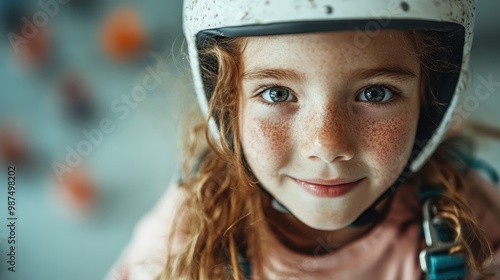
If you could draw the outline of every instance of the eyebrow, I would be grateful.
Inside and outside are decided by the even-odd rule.
[[[269,69],[258,68],[254,69],[250,69],[249,71],[245,71],[242,76],[243,79],[252,80],[270,79],[283,80],[288,80],[301,81],[305,79],[305,75],[296,71],[287,69]]]
[[[384,66],[379,68],[367,69],[363,69],[355,71],[352,76],[357,77],[363,79],[367,79],[375,77],[385,77],[401,81],[405,81],[410,79],[414,79],[418,76],[410,69],[405,67],[399,66]]]

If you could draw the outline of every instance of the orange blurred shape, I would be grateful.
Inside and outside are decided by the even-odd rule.
[[[26,162],[27,158],[27,149],[25,144],[19,132],[13,127],[8,126],[0,128],[0,158],[8,164],[22,164]]]
[[[25,64],[29,66],[36,67],[41,66],[47,63],[51,56],[51,48],[50,35],[46,29],[40,29],[34,37],[26,39],[27,43],[21,47],[17,55],[20,60]]]
[[[146,31],[142,24],[139,14],[133,7],[123,7],[111,13],[105,21],[101,34],[101,47],[105,54],[111,58],[120,61],[132,59],[146,46],[147,36]]]
[[[81,210],[91,210],[95,203],[96,197],[96,193],[93,185],[87,173],[80,167],[75,169],[68,173],[64,174],[62,183],[60,185],[60,191],[63,198],[70,206],[77,208]]]

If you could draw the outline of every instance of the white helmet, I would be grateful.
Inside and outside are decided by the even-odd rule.
[[[254,1],[242,0],[184,0],[184,28],[197,95],[202,111],[207,115],[209,99],[213,93],[205,91],[199,63],[197,43],[208,36],[233,37],[286,34],[341,30],[361,30],[370,35],[381,29],[403,29],[432,30],[446,32],[450,43],[449,48],[453,57],[450,63],[461,71],[444,72],[440,74],[433,91],[439,104],[430,106],[425,114],[420,114],[420,119],[412,155],[409,160],[405,172],[417,172],[434,151],[443,138],[450,124],[460,96],[466,89],[470,81],[468,63],[473,34],[474,12],[474,0],[359,0],[355,1],[335,0],[258,0]],[[218,138],[217,128],[212,120],[211,129]]]
[[[463,53],[451,62],[462,71],[443,74],[440,81],[434,91],[440,104],[445,105],[429,109],[429,119],[420,121],[415,142],[414,151],[410,160],[409,168],[411,172],[416,172],[430,156],[443,138],[450,124],[460,96],[466,89],[470,81],[468,62],[472,43],[474,16],[474,0],[451,1],[447,0],[362,0],[354,1],[332,0],[258,0],[254,1],[240,0],[184,0],[184,31],[187,41],[190,60],[198,100],[203,113],[207,115],[209,99],[212,93],[205,92],[199,64],[197,42],[206,36],[240,37],[245,36],[271,35],[340,30],[365,30],[369,34],[381,29],[413,29],[434,30],[447,32],[454,37],[455,44],[450,46],[452,53]],[[215,137],[219,137],[213,122],[211,127]]]

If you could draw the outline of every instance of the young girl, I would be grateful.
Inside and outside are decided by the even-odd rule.
[[[404,1],[370,0],[348,1],[319,0],[313,1],[279,1],[185,0],[184,25],[196,91],[205,120],[189,134],[183,178],[172,186],[154,209],[138,225],[132,241],[108,279],[422,279],[474,279],[499,278],[500,234],[499,195],[497,190],[474,171],[466,142],[454,140],[448,128],[457,129],[451,118],[459,98],[470,81],[468,62],[472,40],[473,1],[408,0]]]

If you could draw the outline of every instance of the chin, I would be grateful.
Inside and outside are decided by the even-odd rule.
[[[340,230],[346,228],[350,225],[350,223],[342,224],[337,224],[334,223],[326,225],[324,224],[305,224],[309,227],[316,230],[327,231],[331,231]]]
[[[297,218],[303,223],[309,227],[318,230],[326,231],[330,231],[339,230],[347,227],[355,221],[357,217],[352,217],[348,216],[344,217],[340,217],[334,214],[326,216],[314,217],[315,216],[305,213],[302,215],[296,215]]]

